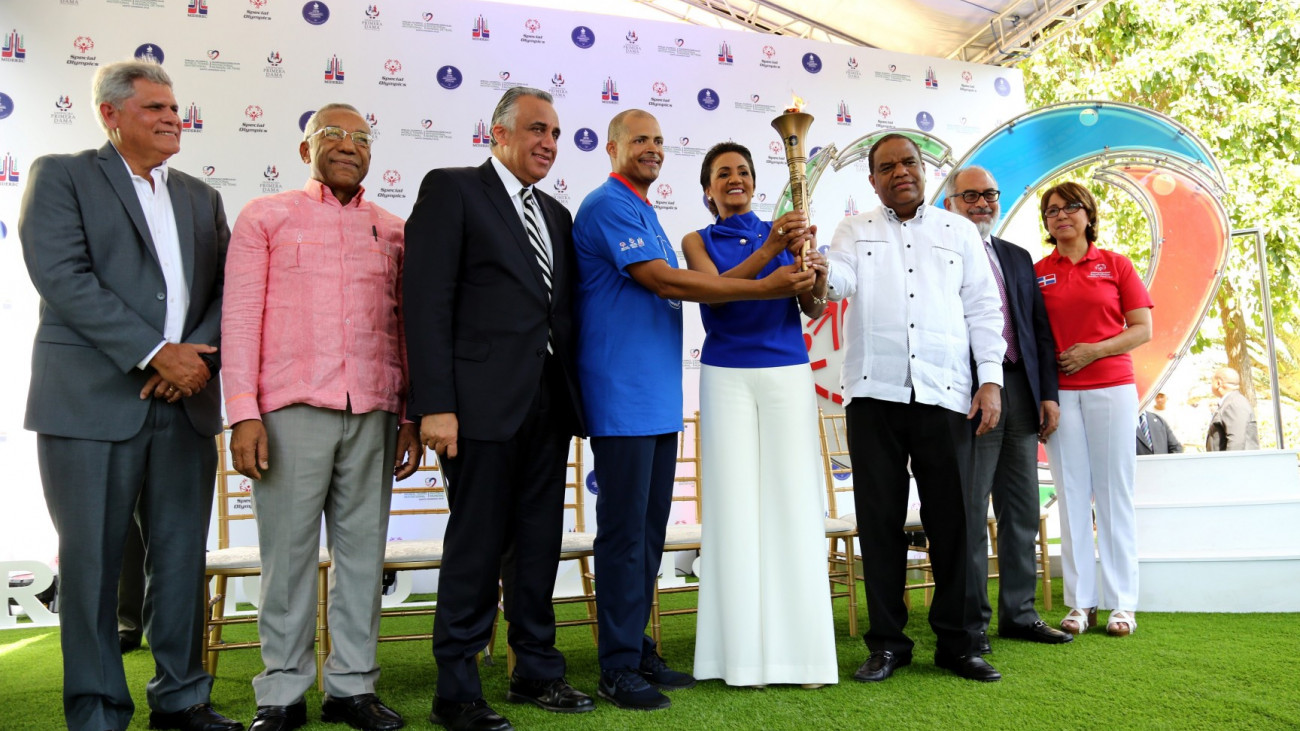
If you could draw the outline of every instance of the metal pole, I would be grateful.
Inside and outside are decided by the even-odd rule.
[[[1273,404],[1275,432],[1278,449],[1285,449],[1283,427],[1274,328],[1272,315],[1269,276],[1265,251],[1265,243],[1262,231],[1259,226],[1231,231],[1231,237],[1254,235],[1257,260],[1260,272],[1261,297],[1263,309],[1264,325],[1269,366],[1271,395]]]

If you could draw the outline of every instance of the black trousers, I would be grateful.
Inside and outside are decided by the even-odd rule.
[[[437,696],[448,701],[467,702],[483,697],[475,656],[488,642],[496,615],[498,575],[501,579],[506,619],[509,623],[508,641],[516,656],[516,673],[523,678],[543,680],[564,676],[565,660],[555,645],[555,622],[552,598],[562,537],[565,469],[576,417],[559,369],[549,356],[543,377],[523,424],[512,438],[499,442],[458,438],[458,457],[443,461],[450,513],[444,539],[444,558],[439,578],[438,609],[434,624],[433,652],[438,667]]]
[[[899,403],[856,397],[846,408],[848,438],[854,473],[854,492],[869,620],[865,641],[871,650],[910,654],[914,644],[904,631],[909,616],[904,601],[907,543],[904,531],[909,489],[909,458],[921,501],[921,510],[936,584],[929,616],[940,653],[963,656],[975,650],[978,634],[977,613],[966,609],[965,595],[968,549],[964,484],[968,481],[972,433],[966,416],[938,406],[915,403]]]

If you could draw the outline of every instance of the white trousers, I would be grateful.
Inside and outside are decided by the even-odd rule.
[[[764,368],[724,368],[705,365],[701,373],[702,538],[699,603],[694,673],[699,679],[720,678],[730,685],[837,683],[838,676],[828,574],[824,521],[825,485],[819,457],[817,411],[811,371],[807,365]]]
[[[1137,425],[1137,393],[1134,384],[1097,389],[1060,391],[1060,426],[1045,445],[1060,502],[1062,562],[1065,604],[1073,608],[1098,607],[1136,611],[1138,599],[1138,567],[1134,488],[1136,457],[1133,438]],[[1093,538],[1093,507],[1096,513],[1096,553]],[[1100,556],[1101,582],[1097,578],[1096,556]]]

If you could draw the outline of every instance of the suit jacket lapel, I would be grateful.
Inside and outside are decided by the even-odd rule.
[[[168,190],[178,234],[178,238],[184,274],[188,286],[192,289],[194,276],[195,245],[192,207],[190,197],[183,181],[173,170],[168,173]]]
[[[545,285],[532,245],[529,241],[520,216],[511,199],[512,191],[506,191],[490,159],[479,168],[486,191],[486,194],[511,232],[519,252],[524,257],[523,264],[532,275],[539,289],[544,292]]]
[[[1024,318],[1027,314],[1022,306],[1022,277],[1018,276],[1018,264],[1013,252],[1009,248],[1015,245],[992,236],[990,240],[1000,262],[1009,305],[1014,326],[1019,336],[1021,322],[1027,322]],[[1025,347],[1022,343],[1021,348]]]
[[[146,247],[156,264],[158,260],[155,244],[153,240],[130,175],[123,160],[111,143],[106,143],[99,151],[98,162],[114,191],[119,198]]]

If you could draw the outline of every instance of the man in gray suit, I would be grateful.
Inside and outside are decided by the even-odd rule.
[[[1136,435],[1136,452],[1138,456],[1157,454],[1182,453],[1184,448],[1164,418],[1154,411],[1144,411],[1139,414],[1139,422]]]
[[[38,461],[48,508],[59,535],[64,713],[70,730],[126,729],[134,711],[122,664],[117,633],[117,588],[125,537],[133,520],[138,520],[146,551],[145,629],[158,671],[146,688],[152,729],[235,731],[244,727],[216,713],[209,704],[212,679],[201,665],[206,534],[213,497],[216,460],[214,437],[222,427],[216,376],[224,259],[229,233],[220,196],[207,185],[165,165],[179,151],[180,121],[169,77],[159,65],[132,61],[101,66],[93,81],[94,103],[110,142],[98,150],[38,158],[32,165],[18,226],[25,262],[41,300],[25,426],[37,433]]]
[[[1215,372],[1211,384],[1213,394],[1221,400],[1211,420],[1206,439],[1206,451],[1235,451],[1260,449],[1257,424],[1253,407],[1240,391],[1240,376],[1235,369],[1225,366]]]

